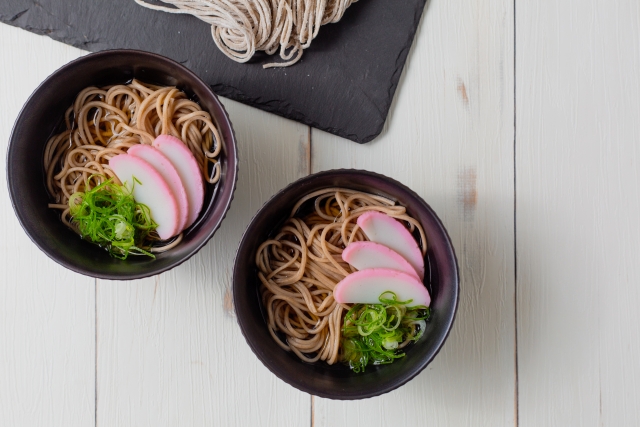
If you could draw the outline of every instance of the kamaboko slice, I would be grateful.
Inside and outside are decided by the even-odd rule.
[[[429,306],[431,301],[429,293],[423,283],[411,275],[395,270],[380,268],[360,270],[350,274],[336,285],[333,292],[334,299],[339,303],[349,304],[353,303],[370,304],[378,304],[380,295],[386,292],[393,292],[399,301],[412,301],[406,305],[411,306],[421,305]]]
[[[133,188],[132,194],[136,202],[146,205],[150,209],[151,217],[158,225],[156,230],[160,238],[164,240],[176,235],[179,231],[179,212],[177,202],[171,190],[160,174],[147,162],[137,157],[127,154],[120,154],[110,159],[109,165],[121,182],[129,189]]]
[[[421,280],[416,271],[401,255],[384,245],[370,241],[357,241],[349,244],[342,252],[342,259],[359,270],[363,270],[373,268],[386,268],[403,272],[413,276],[417,279]]]
[[[144,144],[136,144],[127,151],[128,154],[140,158],[148,163],[158,171],[170,188],[178,204],[179,214],[179,221],[178,232],[182,231],[186,226],[189,213],[189,207],[186,190],[178,173],[172,162],[163,154],[154,147]]]
[[[160,135],[153,141],[153,146],[161,152],[172,162],[181,178],[182,182],[187,193],[187,197],[189,206],[189,212],[186,227],[188,227],[195,222],[202,208],[204,200],[204,185],[201,170],[194,156],[184,142],[174,136],[168,135]]]
[[[366,235],[369,240],[383,245],[400,254],[416,271],[421,281],[424,277],[424,260],[420,249],[416,241],[409,231],[396,219],[383,213],[375,211],[369,211],[358,217],[357,223]]]

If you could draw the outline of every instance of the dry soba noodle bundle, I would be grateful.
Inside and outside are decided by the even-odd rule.
[[[109,159],[117,155],[126,153],[129,147],[138,144],[151,144],[158,135],[170,134],[184,141],[201,166],[204,179],[211,184],[217,182],[220,176],[220,169],[217,158],[222,146],[220,136],[208,112],[202,110],[198,104],[188,99],[185,93],[174,87],[153,86],[134,80],[129,84],[99,88],[91,86],[80,92],[74,103],[65,113],[66,129],[49,140],[45,148],[44,163],[47,189],[56,201],[48,207],[61,210],[63,222],[73,229],[69,216],[69,199],[75,192],[85,192],[109,178],[113,178],[116,183],[120,182],[108,165]]]
[[[139,4],[151,9],[180,14],[190,14],[210,24],[213,40],[221,51],[230,58],[241,63],[247,62],[257,51],[263,51],[270,55],[279,51],[280,57],[287,62],[266,64],[264,68],[289,66],[297,62],[302,55],[303,50],[309,47],[312,41],[317,35],[321,25],[338,22],[348,7],[357,0],[160,0],[175,7],[168,7],[149,3],[149,0],[134,0]]]
[[[349,310],[350,305],[337,303],[333,297],[333,290],[336,284],[355,270],[341,259],[342,251],[350,242],[368,240],[356,223],[356,219],[365,212],[373,210],[380,211],[408,224],[411,231],[417,229],[420,235],[422,254],[426,255],[426,237],[420,224],[406,213],[406,209],[383,197],[342,188],[330,188],[312,193],[301,199],[292,210],[290,217],[274,237],[264,242],[257,251],[256,262],[261,282],[262,301],[268,316],[268,328],[273,338],[283,349],[292,351],[301,359],[308,362],[325,361],[331,365],[340,359],[341,328],[344,314]],[[305,202],[314,204],[310,214]],[[286,342],[282,341],[280,333],[286,337]]]

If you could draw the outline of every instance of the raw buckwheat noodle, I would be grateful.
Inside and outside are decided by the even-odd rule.
[[[108,160],[117,155],[126,153],[129,147],[138,144],[150,145],[159,134],[169,134],[183,140],[201,166],[205,181],[216,184],[220,176],[220,166],[217,158],[221,150],[222,142],[218,131],[209,114],[177,88],[156,86],[133,80],[130,84],[99,88],[90,86],[78,94],[73,105],[68,108],[65,114],[66,130],[50,138],[45,147],[44,162],[47,189],[54,200],[48,207],[61,210],[61,219],[67,226],[74,228],[69,216],[69,197],[78,191],[85,192],[101,182],[103,178],[113,178],[117,183],[121,183],[109,167]],[[176,245],[181,239],[181,235],[170,244],[151,249],[156,252],[166,250]]]
[[[338,22],[348,7],[357,0],[160,0],[174,7],[169,7],[150,3],[150,0],[135,0],[138,4],[151,9],[177,14],[190,14],[211,25],[211,32],[214,42],[225,55],[234,60],[241,63],[247,62],[257,51],[263,51],[270,55],[279,51],[280,57],[286,62],[265,64],[264,68],[289,66],[297,62],[302,55],[303,50],[309,47],[312,41],[317,35],[321,25]]]
[[[330,365],[339,360],[342,317],[351,306],[335,302],[332,292],[336,284],[355,270],[341,259],[342,250],[351,242],[367,240],[355,220],[365,212],[373,210],[385,213],[407,224],[412,232],[417,229],[421,239],[420,246],[424,257],[426,253],[426,237],[420,224],[406,213],[406,209],[383,197],[343,188],[328,188],[310,194],[299,200],[293,208],[289,218],[274,237],[264,242],[257,250],[256,261],[261,287],[262,304],[266,308],[269,333],[281,348],[293,352],[302,360],[308,362],[325,361]],[[297,212],[306,201],[314,206],[310,213]]]

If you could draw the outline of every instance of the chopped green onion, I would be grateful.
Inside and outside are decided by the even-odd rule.
[[[145,255],[155,259],[153,254],[142,248],[145,243],[158,225],[152,220],[149,208],[142,204],[136,203],[132,195],[132,191],[121,185],[114,183],[112,179],[105,180],[103,176],[95,175],[88,178],[104,181],[88,191],[74,193],[69,200],[69,204],[72,223],[76,226],[82,237],[87,239],[107,249],[112,256],[125,260],[129,254]]]
[[[416,341],[423,335],[430,312],[429,307],[423,306],[408,307],[412,300],[398,301],[396,294],[388,291],[380,295],[379,300],[382,304],[355,304],[345,315],[342,331],[342,360],[348,364],[356,373],[363,372],[368,364],[376,365],[391,363],[396,359],[406,355],[400,349],[410,341]]]

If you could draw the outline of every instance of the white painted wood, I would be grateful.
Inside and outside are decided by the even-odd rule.
[[[634,0],[566,0],[558,2],[517,2],[517,67],[517,206],[518,334],[520,425],[524,427],[555,426],[636,426],[640,417],[640,286],[640,198],[638,188],[640,181],[640,4]]]
[[[82,55],[82,51],[0,23],[0,149],[2,161],[0,167],[0,395],[0,426],[93,426],[95,394],[95,321],[94,280],[73,273],[58,265],[37,249],[21,228],[10,204],[6,180],[6,152],[11,128],[24,102],[41,81],[62,65]]]
[[[475,1],[431,1],[425,12],[383,134],[370,144],[362,146],[313,130],[312,135],[312,171],[336,168],[363,168],[391,176],[410,186],[434,208],[448,229],[457,252],[462,281],[460,305],[453,331],[441,352],[425,371],[406,385],[387,395],[359,402],[336,402],[314,397],[314,426],[325,427],[344,425],[364,427],[400,424],[410,426],[512,426],[515,422],[514,216],[513,125],[513,1]]]
[[[385,130],[376,141],[363,146],[314,130],[310,152],[307,127],[225,100],[240,140],[240,180],[230,214],[212,241],[189,262],[161,276],[129,283],[98,282],[69,272],[48,259],[25,237],[8,200],[4,160],[0,171],[0,426],[178,425],[378,426],[398,423],[394,415],[402,412],[404,425],[491,426],[519,426],[635,426],[640,415],[640,339],[638,335],[640,292],[640,196],[636,186],[640,180],[640,6],[633,0],[563,0],[559,2],[517,2],[515,11],[511,0],[432,1],[426,11]],[[388,395],[359,402],[337,402],[309,397],[278,380],[256,360],[241,336],[232,311],[230,285],[233,256],[244,227],[267,198],[290,181],[309,172],[309,160],[313,171],[342,167],[364,168],[384,173],[409,185],[426,199],[445,222],[456,248],[463,282],[459,313],[452,334],[437,358],[419,377]],[[48,74],[84,52],[0,23],[0,147],[4,158],[11,126],[27,96]],[[516,230],[514,237],[514,83],[516,87]],[[516,395],[514,319],[518,311],[518,391]],[[514,248],[517,252],[517,281],[514,286]],[[517,74],[514,82],[514,48]]]
[[[100,281],[97,289],[98,425],[161,426],[165,425],[198,426],[214,425],[227,426],[306,426],[310,419],[310,397],[282,382],[264,367],[253,354],[242,336],[233,312],[231,296],[231,277],[234,256],[242,234],[253,215],[272,194],[292,181],[308,173],[308,127],[223,99],[235,128],[239,145],[240,169],[238,185],[230,212],[211,242],[189,261],[175,269],[158,277],[126,283]]]

